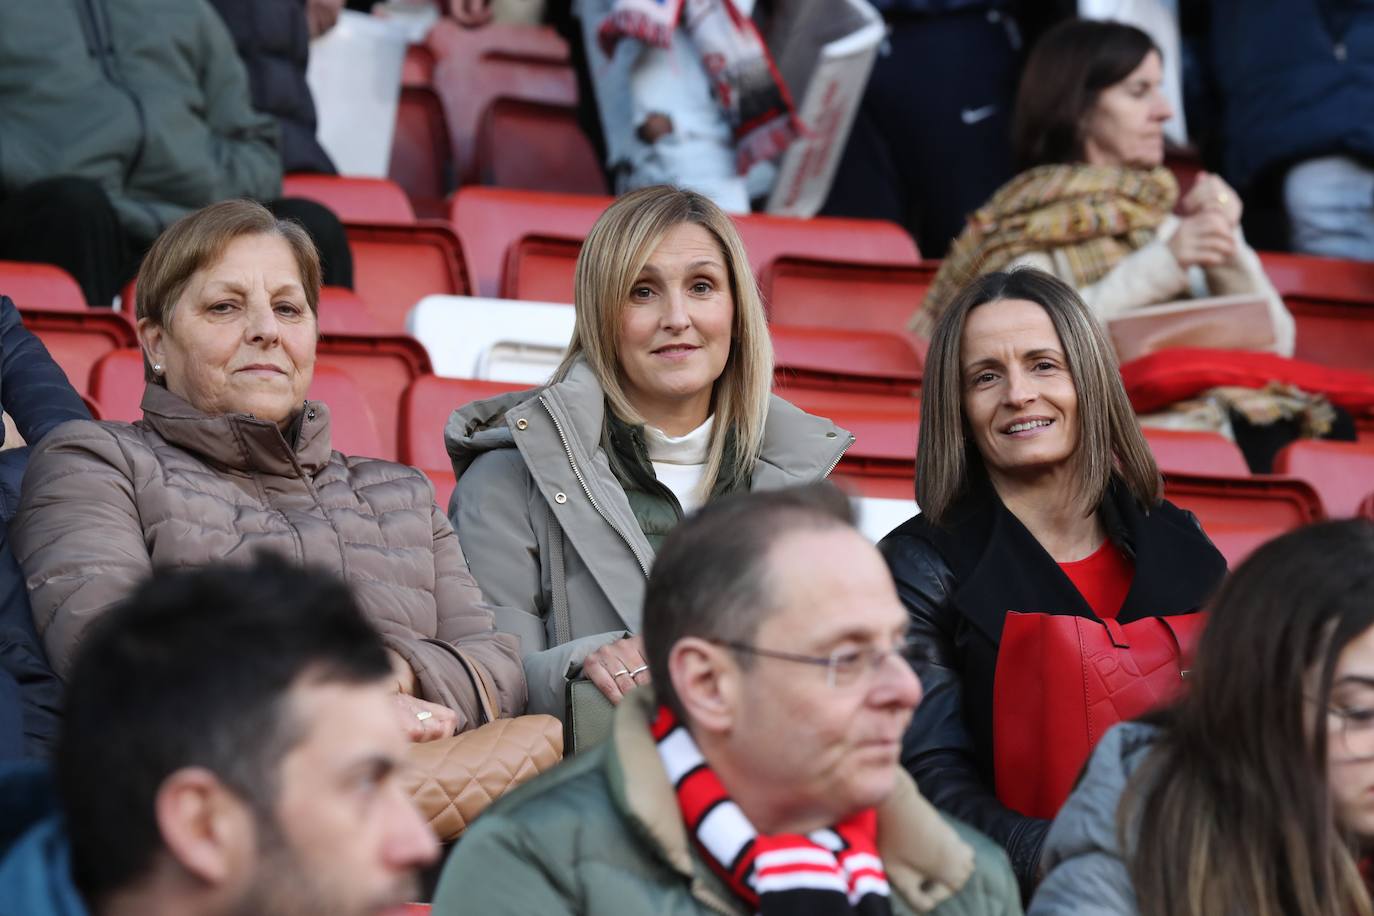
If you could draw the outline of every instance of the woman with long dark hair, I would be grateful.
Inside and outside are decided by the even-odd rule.
[[[1173,708],[1144,721],[1119,725],[1103,738],[1079,787],[1065,804],[1048,837],[1043,860],[1049,871],[1029,911],[1033,914],[1083,913],[1086,900],[1093,912],[1166,916],[1347,916],[1374,913],[1368,886],[1359,865],[1374,834],[1374,523],[1350,520],[1309,527],[1280,537],[1258,550],[1230,578],[1212,605],[1209,626],[1201,640],[1187,695]]]

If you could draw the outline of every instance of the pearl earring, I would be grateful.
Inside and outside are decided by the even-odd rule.
[[[154,364],[153,369],[155,374],[161,375],[163,371],[163,368],[161,364]]]

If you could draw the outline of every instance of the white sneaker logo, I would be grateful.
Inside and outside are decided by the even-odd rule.
[[[961,114],[961,120],[966,125],[972,125],[991,117],[997,110],[997,106],[993,104],[974,109],[962,109]]]

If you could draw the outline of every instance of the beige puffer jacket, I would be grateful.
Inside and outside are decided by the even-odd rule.
[[[144,419],[136,424],[71,420],[48,435],[30,457],[20,510],[9,528],[16,554],[24,570],[37,626],[55,670],[66,675],[85,628],[158,567],[187,567],[215,562],[248,563],[260,549],[338,574],[351,584],[364,611],[416,674],[418,696],[458,711],[462,725],[482,721],[471,675],[452,647],[457,646],[497,684],[503,714],[524,712],[526,689],[516,638],[498,633],[446,517],[435,507],[432,486],[418,470],[391,462],[343,455],[330,449],[330,415],[323,403],[306,401],[294,451],[275,424],[243,415],[206,416],[160,386],[149,385],[142,400]]]

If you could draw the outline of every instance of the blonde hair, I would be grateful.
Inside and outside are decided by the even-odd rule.
[[[667,186],[656,186],[628,193],[610,205],[589,232],[578,258],[575,275],[575,327],[571,343],[554,379],[563,380],[575,362],[584,359],[596,376],[615,415],[634,426],[645,422],[626,396],[618,351],[621,315],[634,282],[661,240],[674,227],[688,223],[701,226],[715,238],[728,270],[734,309],[729,355],[713,392],[715,422],[702,485],[703,492],[711,492],[722,474],[748,480],[761,450],[773,374],[773,353],[764,310],[742,242],[731,219],[711,201],[698,193]],[[724,467],[726,441],[734,437],[733,467]]]
[[[306,230],[299,223],[279,219],[259,203],[243,198],[212,204],[177,221],[157,238],[142,261],[136,282],[135,313],[137,320],[147,318],[163,329],[168,328],[174,306],[195,273],[216,261],[233,240],[248,235],[272,235],[282,238],[293,252],[309,309],[317,320],[321,280],[321,266],[316,247]],[[145,380],[164,385],[164,380],[154,373],[145,353]]]
[[[968,314],[976,307],[1001,300],[1028,300],[1041,306],[1049,316],[1059,337],[1076,391],[1079,439],[1074,456],[1081,485],[1081,509],[1086,516],[1097,510],[1114,475],[1119,478],[1146,512],[1162,499],[1162,478],[1124,390],[1115,356],[1097,322],[1075,290],[1050,274],[1029,267],[983,275],[964,288],[941,316],[932,335],[923,378],[921,425],[916,464],[916,496],[918,505],[934,524],[940,524],[956,501],[968,491],[971,471],[982,469],[982,457],[968,435],[963,409],[962,340]]]

